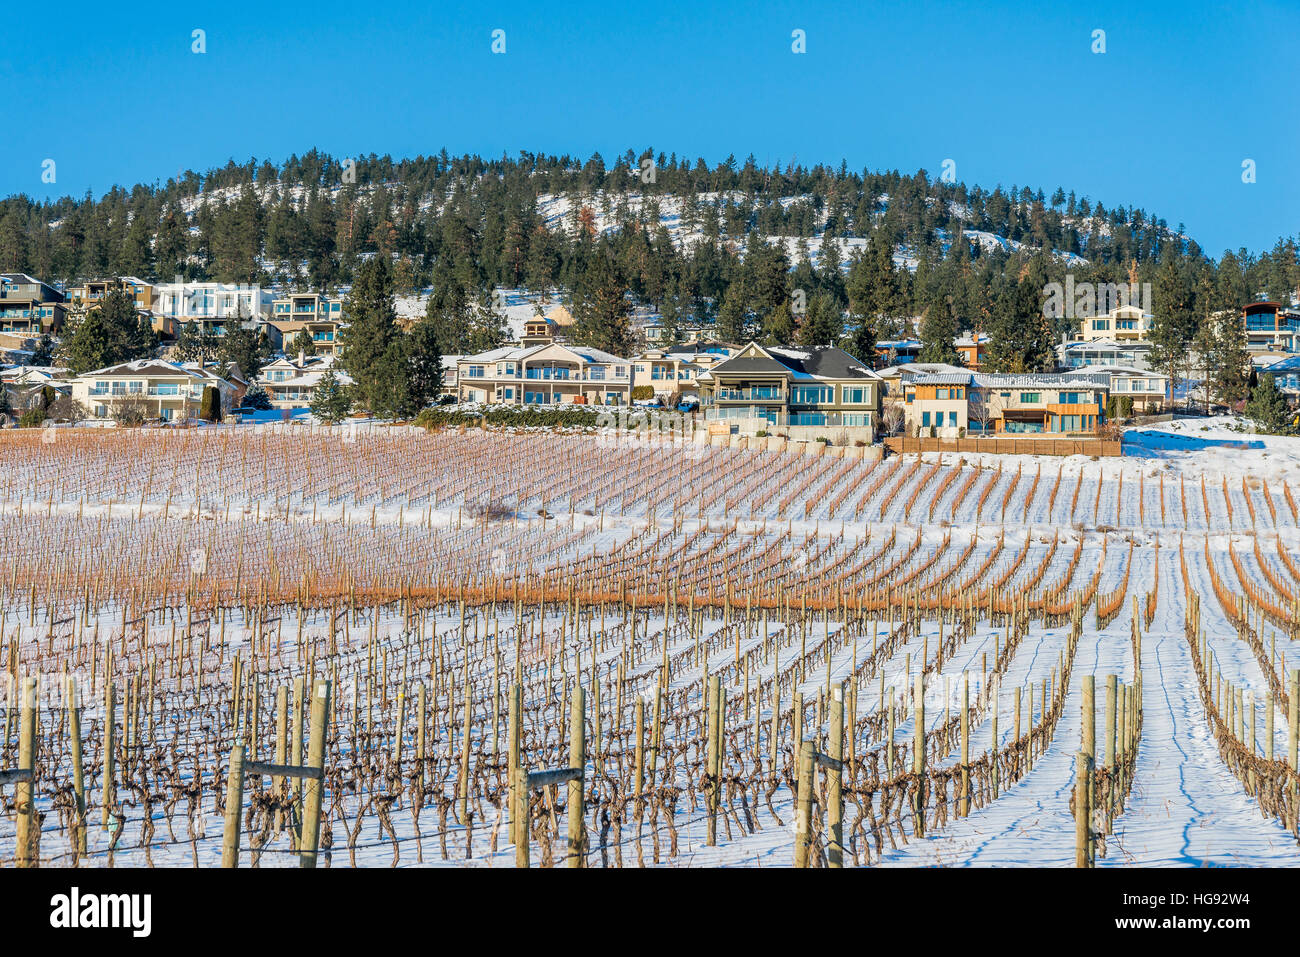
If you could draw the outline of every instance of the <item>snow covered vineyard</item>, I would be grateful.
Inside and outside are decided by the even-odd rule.
[[[1076,753],[1088,741],[1097,763],[1087,780],[1096,865],[1297,865],[1297,667],[1300,663],[1300,492],[1253,450],[1208,473],[1180,460],[855,459],[654,443],[611,435],[242,428],[0,435],[1,771],[31,763],[35,781],[0,785],[0,864],[214,866],[222,862],[231,759],[296,766],[310,762],[312,686],[328,680],[318,866],[514,866],[522,842],[533,864],[608,866],[789,865],[801,847],[812,865],[1074,865]],[[243,776],[239,865],[298,866],[297,831],[317,782],[254,771]],[[581,767],[580,780],[523,788],[521,774]],[[16,690],[38,678],[28,703]]]

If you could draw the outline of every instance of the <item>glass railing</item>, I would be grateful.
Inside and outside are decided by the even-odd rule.
[[[747,389],[721,389],[717,391],[717,399],[725,401],[779,400],[785,399],[784,390],[777,388],[754,387]]]

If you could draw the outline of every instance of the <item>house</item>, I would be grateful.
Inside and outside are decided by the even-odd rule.
[[[1246,334],[1248,350],[1254,353],[1269,352],[1300,353],[1300,311],[1287,308],[1280,303],[1269,301],[1258,301],[1245,306],[1242,312],[1242,320]]]
[[[45,366],[17,365],[0,370],[0,381],[13,385],[51,384],[67,380],[69,371],[66,367]]]
[[[878,341],[876,345],[878,364],[890,366],[918,361],[922,345],[919,339],[913,338]]]
[[[689,342],[664,349],[650,348],[633,357],[632,362],[633,389],[652,389],[657,397],[667,398],[679,391],[696,393],[698,389],[697,377],[702,372],[715,366],[741,350],[737,346],[712,340]]]
[[[1144,312],[1141,306],[1134,304],[1122,304],[1103,315],[1096,316],[1092,315],[1086,316],[1081,320],[1080,341],[1087,342],[1106,340],[1118,342],[1148,342],[1154,316]]]
[[[1300,355],[1294,355],[1287,358],[1276,361],[1257,369],[1258,376],[1273,375],[1274,383],[1286,396],[1293,405],[1300,397]]]
[[[974,332],[966,335],[959,336],[954,339],[954,346],[961,359],[964,366],[972,371],[980,371],[984,364],[991,336],[985,333]]]
[[[178,327],[196,321],[208,334],[223,335],[230,321],[239,321],[242,325],[260,327],[272,314],[272,293],[257,285],[178,281],[156,284],[153,290],[153,312],[156,316],[172,319]]]
[[[337,332],[343,327],[343,301],[339,298],[325,296],[318,293],[295,293],[272,300],[272,315],[269,324],[273,342],[277,347],[296,351],[292,343],[302,331],[311,337],[314,353],[318,355],[340,355],[342,348]]]
[[[1059,435],[1096,432],[1103,419],[1110,378],[1103,374],[995,374],[964,372],[917,376],[903,385],[907,433],[951,439],[972,433],[1023,434],[1048,433]]]
[[[1063,369],[1076,369],[1090,366],[1109,365],[1121,365],[1142,369],[1150,367],[1149,357],[1153,345],[1149,341],[1134,339],[1120,341],[1112,339],[1074,340],[1064,336],[1062,342],[1056,347],[1058,366]]]
[[[215,385],[221,396],[223,410],[236,407],[238,387],[217,374],[214,368],[199,368],[197,363],[184,365],[159,359],[141,359],[88,372],[72,380],[72,397],[83,405],[94,418],[109,419],[114,418],[114,406],[129,400],[142,400],[148,409],[148,414],[164,421],[181,421],[198,416],[204,388]]]
[[[1091,377],[1104,374],[1109,378],[1109,395],[1131,398],[1134,413],[1158,412],[1166,403],[1169,387],[1168,375],[1145,369],[1121,365],[1096,365],[1067,371],[1062,374],[1063,378],[1080,377]]]
[[[785,347],[761,346],[752,340],[741,351],[697,375],[697,382],[706,420],[760,419],[778,426],[852,426],[875,430],[880,409],[880,377],[859,360],[834,346]]]
[[[153,305],[153,284],[132,276],[125,276],[108,279],[88,281],[67,290],[67,298],[72,310],[81,314],[97,306],[113,291],[124,291],[132,300],[137,312],[144,314],[151,313]]]
[[[465,402],[541,405],[569,403],[599,405],[630,404],[631,382],[630,361],[596,349],[553,342],[529,347],[509,346],[461,357],[457,364],[458,401]]]
[[[11,333],[19,336],[37,338],[43,334],[57,335],[63,326],[68,312],[64,295],[48,284],[22,273],[2,273],[0,277],[0,332]]]
[[[458,368],[460,360],[465,357],[462,355],[445,355],[441,357],[442,371],[442,387],[439,394],[454,399],[458,396]]]
[[[309,407],[317,386],[326,373],[332,371],[341,384],[351,384],[353,380],[337,366],[337,357],[331,353],[308,355],[300,352],[296,358],[280,357],[264,366],[256,380],[267,394],[274,409],[304,409]]]

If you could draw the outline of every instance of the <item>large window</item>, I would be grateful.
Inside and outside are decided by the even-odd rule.
[[[854,387],[846,386],[843,389],[844,401],[847,404],[863,404],[869,402],[869,389],[865,387]]]
[[[472,365],[467,368],[466,375],[472,378],[483,377],[485,373],[485,367],[481,365]]]
[[[833,402],[833,386],[794,386],[791,393],[791,404],[798,405],[810,405]]]
[[[1021,404],[1037,404],[1041,402],[1041,393],[1033,392],[1035,393],[1021,392],[1019,400]]]

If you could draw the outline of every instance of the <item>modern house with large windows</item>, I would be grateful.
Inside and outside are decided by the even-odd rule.
[[[529,347],[509,346],[458,358],[456,376],[458,399],[462,402],[537,405],[571,404],[602,405],[630,404],[632,361],[589,347],[550,343]]]
[[[1249,304],[1243,308],[1242,318],[1247,340],[1247,348],[1253,353],[1265,353],[1269,352],[1294,353],[1300,351],[1300,311],[1287,308],[1278,302],[1261,301]]]
[[[776,426],[837,426],[875,429],[880,406],[880,377],[859,360],[834,346],[782,347],[762,346],[752,341],[737,353],[696,376],[706,420],[762,419]]]
[[[1036,374],[983,374],[962,372],[920,376],[904,382],[905,421],[908,434],[924,437],[953,438],[990,433],[1010,435],[1044,434],[1063,435],[1095,433],[1104,419],[1110,380],[1106,373]]]
[[[294,351],[291,344],[303,331],[310,335],[315,355],[340,355],[342,350],[338,333],[343,324],[343,301],[339,298],[325,296],[318,293],[296,293],[272,300],[272,311],[270,324],[278,334],[278,347]]]
[[[179,326],[196,321],[208,334],[223,335],[229,323],[241,320],[243,324],[259,326],[271,317],[272,293],[259,285],[231,284],[212,282],[174,282],[156,284],[153,288],[154,299],[153,312],[158,316],[173,320]]]
[[[67,313],[64,294],[46,283],[22,273],[2,273],[0,277],[0,332],[11,333],[21,337],[38,337],[45,333],[58,334],[64,323]]]

